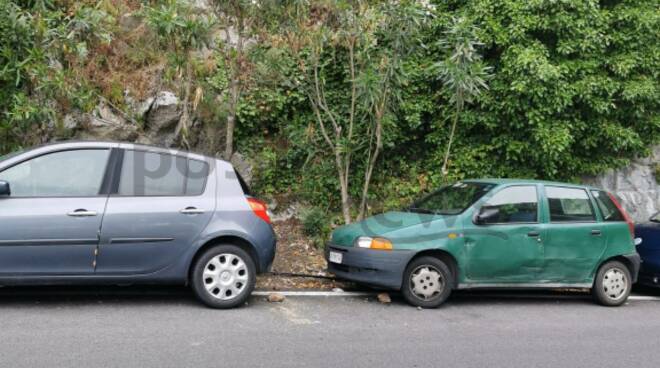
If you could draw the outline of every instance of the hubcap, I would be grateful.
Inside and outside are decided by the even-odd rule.
[[[607,297],[615,301],[620,299],[625,296],[628,286],[628,281],[626,276],[624,272],[617,268],[611,268],[606,271],[603,277],[602,289]]]
[[[410,279],[410,285],[413,295],[423,300],[429,300],[434,298],[441,294],[445,287],[446,283],[442,273],[434,267],[429,265],[418,266],[411,274]]]
[[[230,300],[239,296],[246,287],[248,280],[248,270],[246,264],[239,256],[227,253],[223,253],[214,257],[208,261],[204,269],[203,276],[203,280],[205,288],[212,297],[222,300]]]

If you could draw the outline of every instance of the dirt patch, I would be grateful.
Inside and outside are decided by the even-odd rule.
[[[292,290],[297,289],[330,290],[335,288],[350,289],[356,288],[353,284],[332,279],[333,275],[326,273],[326,263],[323,250],[316,248],[308,238],[303,234],[300,221],[296,219],[290,219],[285,221],[278,222],[273,225],[278,240],[276,254],[270,274],[262,275],[257,278],[256,289],[261,290]],[[305,275],[310,277],[302,277],[282,276],[277,274],[286,274]]]

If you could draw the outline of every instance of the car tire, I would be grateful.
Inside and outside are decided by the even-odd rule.
[[[623,263],[616,261],[611,261],[602,265],[598,271],[592,289],[592,293],[597,303],[606,306],[619,306],[625,303],[629,296],[632,288],[632,279],[629,269]]]
[[[193,267],[191,278],[192,289],[199,300],[211,308],[224,309],[233,308],[244,304],[252,292],[256,282],[256,267],[253,259],[246,251],[234,245],[225,244],[214,246],[206,250],[197,259]]]
[[[443,304],[449,297],[453,288],[453,275],[450,269],[445,262],[437,258],[429,256],[422,256],[411,261],[406,268],[404,274],[401,292],[407,302],[413,306],[425,308],[436,308]]]

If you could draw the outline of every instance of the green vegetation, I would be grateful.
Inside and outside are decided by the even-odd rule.
[[[323,210],[317,207],[304,208],[301,212],[302,229],[304,234],[309,237],[317,248],[323,248],[330,236],[332,230],[331,225],[332,221],[331,217]]]
[[[141,101],[163,89],[173,90],[183,102],[178,144],[213,154],[238,150],[255,162],[255,190],[263,196],[298,198],[348,222],[383,209],[395,208],[447,181],[473,177],[510,177],[572,180],[626,164],[634,157],[647,155],[651,146],[660,142],[660,9],[656,0],[487,0],[415,1],[320,0],[316,1],[210,1],[206,10],[184,0],[148,1],[115,0],[74,2],[57,0],[21,1],[0,0],[0,154],[52,139],[72,136],[62,120],[67,113],[90,113],[101,99],[130,117],[135,114],[125,96]]]

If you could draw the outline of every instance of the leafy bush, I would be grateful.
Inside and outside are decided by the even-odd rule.
[[[329,235],[331,231],[331,217],[323,210],[317,207],[311,207],[303,210],[301,214],[302,225],[303,233],[312,239],[314,245],[318,248],[322,248],[329,239]]]

